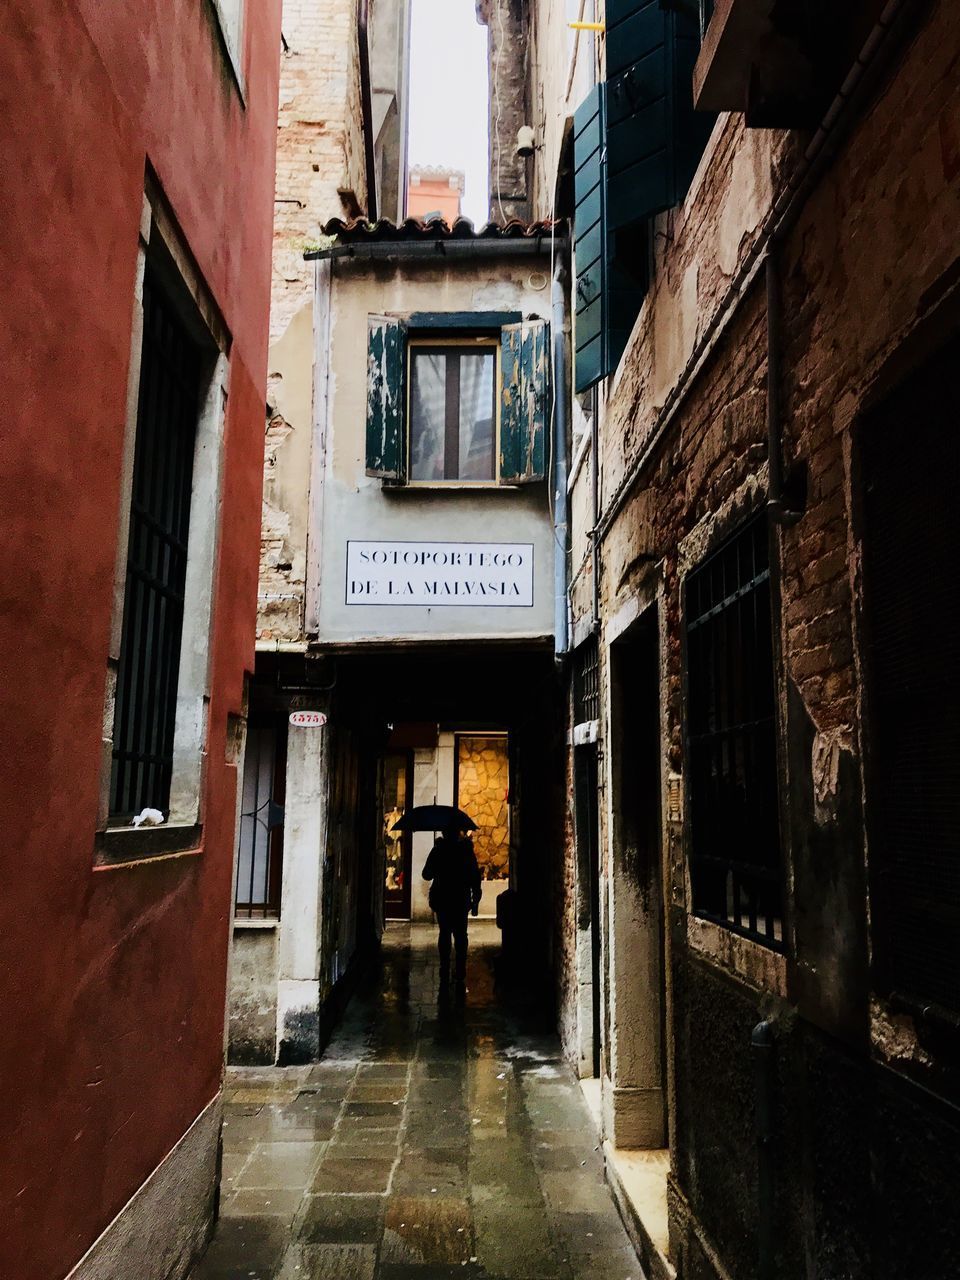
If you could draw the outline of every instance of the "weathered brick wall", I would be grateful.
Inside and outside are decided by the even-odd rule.
[[[477,0],[477,17],[489,30],[490,127],[489,131],[490,221],[502,222],[514,218],[529,220],[528,161],[516,154],[517,133],[521,125],[529,124],[527,98],[528,66],[528,19],[525,0]]]
[[[259,641],[298,641],[302,637],[306,565],[307,479],[309,474],[312,426],[313,306],[314,264],[303,260],[304,249],[319,242],[320,226],[332,217],[352,215],[367,204],[355,0],[332,0],[322,5],[310,0],[285,0],[283,28],[287,47],[282,51],[274,234],[270,356],[268,370],[269,409],[265,443],[258,623]]]
[[[603,39],[589,32],[573,33],[568,24],[578,18],[580,10],[579,0],[529,0],[530,24],[529,64],[532,68],[528,96],[531,119],[527,122],[534,127],[538,149],[532,162],[531,217],[538,220],[550,218],[555,209],[558,165],[565,140],[570,143],[567,127],[576,111],[596,82]],[[599,6],[599,0],[587,0],[584,10],[584,20],[592,21]]]
[[[366,192],[355,0],[330,0],[322,5],[310,0],[284,0],[283,31],[288,48],[282,52],[278,135],[271,336],[283,334],[293,313],[312,292],[312,265],[303,261],[303,247],[316,242],[321,224],[330,218],[356,212],[349,195],[344,200],[339,192],[352,193],[361,211],[366,205]]]
[[[774,612],[784,659],[779,675],[789,893],[793,905],[789,962],[690,918],[683,844],[674,845],[671,920],[674,1055],[677,1075],[675,1170],[678,1186],[735,1277],[753,1274],[756,1211],[749,1194],[752,1148],[739,1141],[742,1119],[733,1103],[749,1085],[746,1047],[751,1019],[772,1014],[781,1032],[783,1122],[778,1236],[779,1274],[797,1274],[805,1251],[821,1257],[824,1275],[846,1249],[842,1232],[876,1232],[879,1198],[828,1236],[806,1237],[800,1197],[812,1195],[814,1215],[829,1213],[827,1183],[802,1189],[797,1170],[829,1167],[824,1144],[831,1140],[854,1164],[870,1167],[873,1122],[829,1135],[797,1118],[828,1096],[843,1069],[867,1088],[868,1051],[893,1065],[916,1056],[908,1020],[899,1019],[895,1036],[883,1004],[871,1002],[867,969],[866,855],[863,826],[856,606],[858,578],[854,430],[870,391],[908,338],[918,350],[935,340],[928,319],[953,284],[960,235],[960,108],[957,73],[960,16],[944,3],[932,5],[929,18],[821,181],[783,249],[783,445],[788,464],[803,463],[809,480],[803,516],[775,534]],[[608,623],[638,599],[652,601],[663,584],[667,766],[682,773],[681,577],[766,500],[766,310],[762,274],[740,303],[734,320],[682,403],[602,546],[602,613]],[[721,120],[684,207],[658,220],[656,281],[639,319],[602,419],[602,505],[606,505],[634,460],[649,446],[658,416],[798,156],[800,140],[784,133],[746,131],[738,116]],[[907,1197],[920,1214],[922,1200],[890,1165],[880,1197]],[[842,1275],[872,1275],[869,1253],[850,1244]],[[727,1018],[720,995],[732,977],[741,996]],[[945,1204],[940,1186],[927,1188],[930,1203]],[[922,1165],[920,1125],[912,1151]],[[908,1104],[897,1094],[896,1115],[905,1116]],[[728,1155],[712,1166],[714,1150]],[[956,1168],[947,1183],[956,1193]]]

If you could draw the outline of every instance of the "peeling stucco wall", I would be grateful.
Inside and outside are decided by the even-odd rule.
[[[281,53],[280,105],[278,126],[271,335],[274,340],[286,331],[294,314],[312,297],[313,265],[303,260],[304,248],[317,243],[320,225],[335,216],[351,216],[366,206],[366,195],[355,0],[329,0],[320,6],[311,0],[283,0],[283,31],[287,46]]]
[[[485,636],[544,637],[552,635],[554,619],[553,588],[553,530],[545,485],[434,489],[412,485],[392,490],[365,472],[368,316],[377,314],[404,315],[419,312],[512,312],[545,318],[550,316],[549,256],[516,259],[487,257],[476,261],[372,261],[345,259],[335,261],[332,282],[329,397],[325,413],[329,428],[322,473],[322,490],[311,493],[311,503],[319,502],[319,639],[330,642]],[[534,602],[532,607],[473,608],[457,604],[441,608],[395,605],[348,605],[345,601],[346,543],[349,538],[457,542],[514,542],[534,546]]]
[[[263,925],[258,922],[252,927],[234,924],[229,1005],[228,1060],[231,1064],[253,1065],[260,1064],[272,1065],[276,1059],[277,1033],[277,928],[275,924]]]

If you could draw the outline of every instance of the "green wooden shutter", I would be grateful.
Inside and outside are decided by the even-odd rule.
[[[604,152],[606,85],[597,85],[574,116],[575,212],[574,221],[576,279],[574,306],[574,375],[576,392],[582,392],[616,369],[645,294],[646,281],[638,281],[636,272],[617,259],[617,246],[606,216],[607,178]]]
[[[522,484],[544,480],[546,470],[546,440],[550,414],[550,327],[546,321],[534,319],[503,326],[501,333],[501,363],[500,480],[505,483]]]
[[[700,45],[699,18],[694,6],[675,0],[668,6],[665,0],[606,0],[607,95],[607,177],[608,227],[622,228],[679,203],[686,194],[715,117],[693,111],[692,73]]]
[[[406,479],[406,436],[404,416],[405,356],[404,326],[400,320],[382,316],[368,316],[366,455],[366,475],[401,483]]]
[[[605,212],[606,198],[603,157],[605,126],[605,85],[601,84],[593,89],[574,116],[574,186],[575,190],[574,241],[576,276],[574,307],[574,370],[576,391],[581,392],[589,388],[609,371],[606,355],[605,324],[608,249]]]
[[[699,13],[692,12],[685,7],[679,7],[672,13],[674,46],[673,78],[674,94],[674,135],[675,147],[673,204],[680,204],[686,196],[717,118],[716,113],[695,111],[693,99],[693,71],[701,48],[702,38]]]

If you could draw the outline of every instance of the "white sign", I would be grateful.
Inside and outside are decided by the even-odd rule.
[[[534,548],[533,544],[357,541],[347,541],[346,572],[346,605],[391,605],[485,607],[533,607]]]
[[[327,718],[326,714],[318,711],[295,711],[290,714],[289,719],[290,725],[300,727],[322,727],[327,724]]]

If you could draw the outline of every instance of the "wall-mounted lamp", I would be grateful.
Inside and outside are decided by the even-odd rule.
[[[521,157],[527,157],[532,156],[536,148],[534,129],[528,125],[524,125],[519,128],[516,141],[516,154]]]

